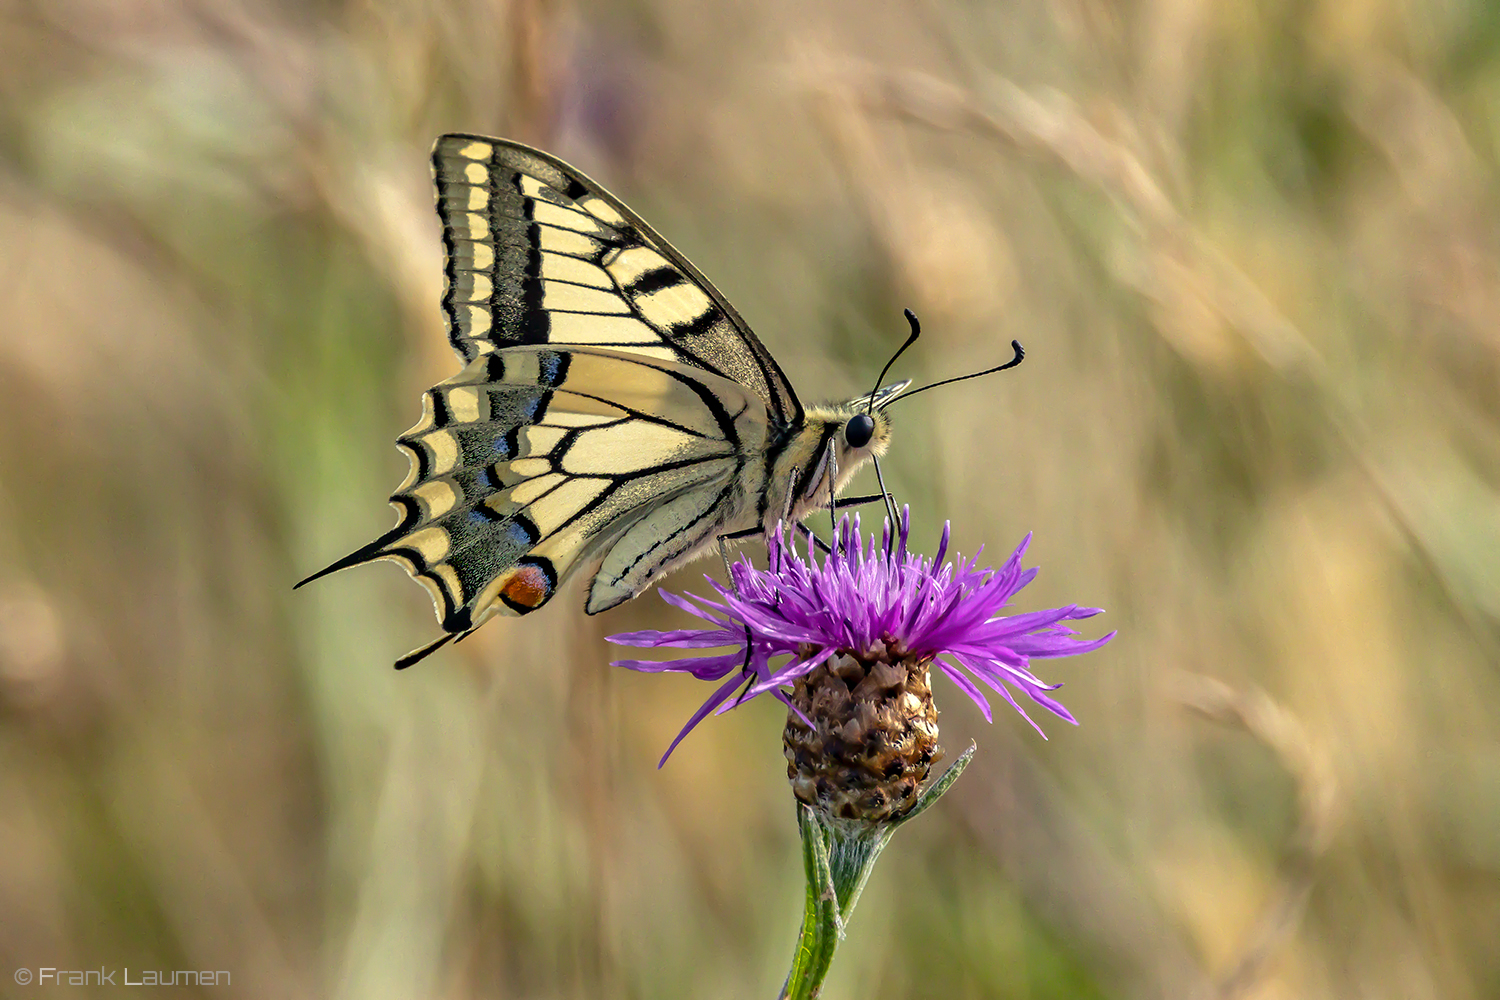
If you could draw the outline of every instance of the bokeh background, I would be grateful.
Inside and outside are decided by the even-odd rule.
[[[701,727],[658,772],[658,755],[707,690],[695,681],[612,670],[605,634],[683,621],[654,595],[589,620],[576,587],[527,621],[501,621],[402,675],[390,661],[435,634],[426,595],[393,566],[363,567],[294,593],[291,584],[389,526],[384,497],[406,472],[392,439],[416,419],[420,391],[457,370],[439,322],[440,250],[426,157],[434,136],[451,129],[511,136],[553,150],[613,188],[716,279],[808,398],[864,392],[916,310],[927,333],[899,374],[926,380],[1005,360],[1012,337],[1030,352],[1019,371],[929,394],[902,410],[888,473],[929,549],[947,518],[961,548],[1002,555],[1031,529],[1041,574],[1022,605],[1101,604],[1119,638],[1096,655],[1043,665],[1083,725],[1048,724],[1049,743],[1001,708],[992,726],[945,680],[936,684],[949,751],[978,741],[977,761],[939,807],[897,837],[866,893],[826,991],[833,998],[1497,998],[1500,987],[1500,8],[1487,0],[1051,0],[1016,3],[379,0],[2,0],[0,26],[0,995],[52,995],[12,984],[15,968],[224,969],[245,998],[773,997],[787,969],[801,908],[801,870],[775,703],[763,700]],[[702,589],[697,567],[667,585]]]

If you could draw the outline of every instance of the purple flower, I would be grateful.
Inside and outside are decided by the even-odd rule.
[[[706,681],[726,679],[682,729],[661,760],[710,712],[721,713],[768,691],[812,728],[812,723],[791,702],[784,688],[842,651],[862,659],[936,660],[943,673],[978,704],[986,719],[992,721],[989,703],[971,676],[997,692],[1045,737],[1008,688],[1014,686],[1059,718],[1078,724],[1065,707],[1047,694],[1062,685],[1045,683],[1030,672],[1031,659],[1070,656],[1098,649],[1117,633],[1086,642],[1061,622],[1092,617],[1103,609],[1074,606],[1010,615],[999,614],[1038,571],[1019,565],[1031,538],[1029,533],[999,570],[977,567],[978,556],[942,563],[950,537],[946,523],[936,555],[931,558],[908,552],[909,510],[903,509],[897,543],[891,551],[888,520],[880,542],[860,537],[858,520],[841,519],[835,549],[820,562],[810,549],[805,558],[785,530],[768,539],[768,569],[757,569],[744,557],[731,566],[732,590],[708,578],[719,600],[662,593],[667,602],[707,622],[708,627],[670,631],[651,630],[613,635],[608,640],[619,645],[695,649],[730,647],[733,651],[665,661],[622,660],[613,665],[646,672],[684,672]]]

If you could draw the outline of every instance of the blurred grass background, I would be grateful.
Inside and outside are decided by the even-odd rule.
[[[1027,607],[1097,603],[1121,636],[1099,654],[1046,667],[1083,725],[1051,725],[1047,744],[1002,708],[991,728],[961,694],[938,681],[945,744],[980,743],[978,760],[940,808],[899,836],[865,895],[828,987],[829,997],[1486,998],[1500,996],[1500,11],[1486,0],[1038,0],[1034,3],[608,4],[487,0],[5,0],[0,3],[0,976],[1,995],[20,966],[230,969],[236,995],[260,997],[772,997],[786,972],[800,909],[800,867],[775,703],[765,700],[701,727],[660,772],[656,757],[706,691],[693,681],[612,671],[604,634],[681,620],[654,596],[587,620],[576,588],[527,621],[500,621],[404,675],[390,661],[435,633],[426,596],[391,566],[342,574],[293,595],[290,584],[388,527],[384,497],[406,472],[391,440],[417,418],[419,391],[457,370],[439,322],[440,250],[426,157],[434,136],[450,129],[510,136],[553,150],[614,189],[714,278],[774,351],[805,399],[863,392],[917,310],[927,334],[900,374],[927,379],[1000,362],[1018,337],[1029,355],[1018,372],[932,394],[902,411],[889,471],[929,547],[947,517],[962,548],[1002,553],[1035,529]],[[694,567],[667,586],[702,588]]]

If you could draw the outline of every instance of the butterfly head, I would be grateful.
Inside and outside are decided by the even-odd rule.
[[[784,456],[777,471],[783,483],[794,467],[796,490],[794,499],[795,517],[800,518],[828,503],[829,473],[834,473],[833,492],[841,490],[856,471],[874,456],[883,456],[890,442],[890,421],[882,409],[911,383],[904,381],[881,388],[874,393],[843,402],[807,408],[804,427]]]
[[[835,437],[839,451],[838,458],[839,465],[863,463],[871,454],[883,456],[889,443],[890,423],[882,409],[912,384],[909,379],[882,387],[871,394],[864,395],[840,404],[832,404],[813,414],[815,418],[821,417],[826,425],[837,425]]]

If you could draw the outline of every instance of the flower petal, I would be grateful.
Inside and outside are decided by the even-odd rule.
[[[642,648],[669,646],[681,648],[705,648],[735,644],[743,644],[744,638],[742,630],[731,631],[727,629],[711,630],[685,629],[687,630],[663,631],[647,630],[606,636],[606,641],[614,644]]]
[[[719,687],[710,697],[694,714],[672,742],[658,763],[658,770],[662,767],[676,747],[711,711],[728,698],[742,682],[742,678],[737,676],[732,678]]]
[[[987,700],[975,685],[965,676],[946,662],[938,661],[943,673],[962,690],[971,697],[979,707],[987,722],[993,722],[991,710]]]
[[[1036,731],[1044,740],[1048,738],[1043,730],[1015,700],[1005,685],[981,671],[973,672],[990,687],[1001,695]]]
[[[991,707],[975,680],[999,693],[1040,733],[1041,729],[1012,696],[1012,686],[1058,717],[1077,724],[1067,709],[1047,693],[1061,686],[1045,683],[1030,670],[1031,660],[1076,655],[1096,650],[1116,637],[1114,633],[1089,641],[1065,624],[1101,613],[1099,609],[1075,605],[1008,615],[1003,613],[1017,594],[1035,578],[1038,570],[1021,566],[1033,536],[1028,533],[998,569],[980,566],[980,549],[973,557],[949,556],[952,525],[945,523],[934,559],[910,551],[910,510],[904,506],[895,522],[884,519],[880,535],[864,536],[858,517],[843,517],[835,527],[831,548],[819,557],[810,528],[785,524],[766,538],[768,569],[757,569],[744,554],[730,566],[730,583],[708,580],[716,599],[663,593],[663,600],[705,622],[705,628],[620,633],[609,638],[616,644],[646,648],[729,649],[723,653],[663,662],[624,659],[618,665],[644,672],[687,672],[703,679],[726,681],[684,729],[667,753],[707,714],[723,712],[767,692],[790,706],[785,688],[842,650],[867,657],[880,648],[915,657],[950,656],[955,663],[939,662],[940,669],[992,719]]]
[[[774,696],[786,706],[790,712],[796,715],[799,719],[808,729],[816,731],[816,726],[799,707],[795,705],[785,691],[780,689],[775,689]]]
[[[740,651],[709,657],[691,657],[674,660],[658,661],[627,660],[613,661],[611,665],[645,673],[689,673],[701,680],[716,680],[745,663],[743,647]]]

